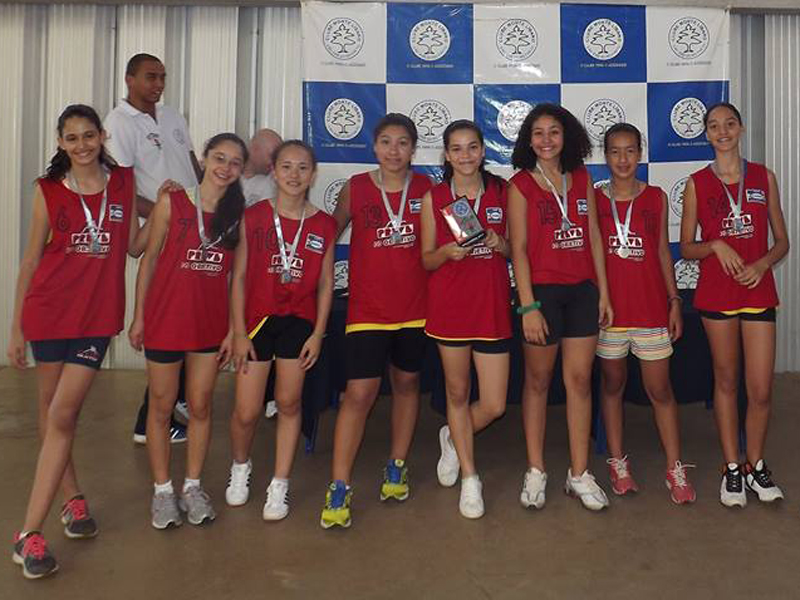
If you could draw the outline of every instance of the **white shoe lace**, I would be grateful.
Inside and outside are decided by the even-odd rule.
[[[249,484],[249,480],[251,468],[249,461],[248,463],[238,464],[234,463],[231,468],[228,486],[237,493],[241,493],[246,490]]]
[[[272,481],[268,487],[267,494],[266,505],[271,508],[281,508],[287,505],[286,498],[288,490],[288,484],[281,482]]]
[[[691,464],[684,464],[677,460],[674,467],[669,471],[673,478],[674,485],[681,488],[686,487],[688,483],[685,470],[688,468],[693,468],[697,465]]]
[[[627,454],[621,458],[615,458],[611,457],[606,460],[606,463],[609,464],[616,474],[619,479],[623,479],[629,477],[628,463],[627,458]]]

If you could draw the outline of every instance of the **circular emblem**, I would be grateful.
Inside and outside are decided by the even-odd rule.
[[[335,138],[344,141],[351,140],[359,134],[363,126],[364,120],[363,112],[357,103],[347,98],[339,98],[332,101],[327,107],[325,111],[325,126],[328,132]]]
[[[332,214],[336,207],[339,193],[342,188],[347,182],[347,178],[338,178],[329,183],[325,189],[323,195],[323,202],[325,210],[328,214]]]
[[[515,142],[517,138],[521,125],[525,118],[532,108],[532,105],[527,102],[519,100],[513,100],[503,105],[498,112],[497,121],[497,126],[499,131],[504,138],[511,142]]]
[[[456,216],[460,217],[464,217],[468,215],[469,211],[469,203],[463,200],[458,200],[453,205],[453,211]]]
[[[593,21],[584,29],[583,40],[584,47],[589,55],[598,60],[609,60],[617,56],[624,46],[624,34],[622,28],[615,22],[606,18],[602,18]]]
[[[607,189],[610,184],[610,179],[601,179],[593,182],[593,189],[600,189],[607,195],[609,194]]]
[[[596,142],[601,143],[607,130],[612,126],[618,123],[625,121],[625,113],[623,108],[619,103],[614,100],[608,99],[599,99],[592,102],[587,108],[584,115],[584,124],[590,137]]]
[[[689,178],[687,177],[683,177],[675,182],[670,189],[668,197],[670,208],[675,215],[680,218],[682,215],[684,195],[685,186]]]
[[[699,261],[693,260],[680,259],[675,263],[674,267],[677,285],[678,289],[696,289],[699,278]]]
[[[185,145],[186,143],[186,138],[183,132],[180,128],[176,128],[173,132],[174,139],[175,139],[177,143],[181,145]]]
[[[534,54],[538,46],[538,35],[536,30],[530,22],[524,19],[510,19],[503,22],[498,29],[496,35],[496,46],[500,54],[509,61],[524,61]]]
[[[437,20],[431,19],[427,19],[419,22],[412,28],[409,37],[409,44],[414,54],[419,58],[426,61],[434,61],[440,59],[448,52],[451,41],[450,33],[448,29],[444,24]]]
[[[364,34],[363,29],[359,23],[353,19],[344,17],[331,19],[325,27],[323,33],[323,44],[327,52],[336,59],[343,60],[349,60],[357,56],[363,48],[364,40]]]
[[[683,59],[695,59],[702,55],[708,48],[710,37],[708,29],[703,21],[694,17],[686,17],[676,20],[671,27],[668,34],[668,39],[670,47],[677,56]]]
[[[345,261],[338,261],[334,263],[334,289],[338,290],[347,289],[348,287],[348,276],[349,274],[348,261],[344,260]]]
[[[699,99],[691,97],[681,99],[674,105],[671,111],[670,118],[671,125],[676,134],[685,139],[692,139],[697,137],[703,132],[704,128],[703,120],[706,110],[705,105]]]
[[[415,124],[418,130],[419,138],[423,141],[430,144],[441,142],[443,132],[451,120],[450,110],[441,102],[437,100],[429,99],[417,103],[410,111],[409,116]]]

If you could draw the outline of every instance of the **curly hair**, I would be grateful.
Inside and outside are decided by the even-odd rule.
[[[562,125],[564,144],[559,159],[562,172],[569,172],[583,165],[583,161],[591,154],[591,142],[585,129],[575,116],[563,107],[550,103],[543,103],[535,106],[526,117],[521,126],[519,132],[512,155],[512,165],[519,169],[532,169],[536,167],[537,157],[531,146],[531,139],[534,122],[542,116],[550,116]]]

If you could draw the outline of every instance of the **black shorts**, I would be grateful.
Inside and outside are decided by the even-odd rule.
[[[186,353],[200,353],[204,354],[209,353],[217,353],[220,347],[218,346],[195,350],[165,350],[149,349],[145,348],[145,356],[147,360],[162,364],[169,364],[179,362],[185,360]]]
[[[394,366],[403,371],[414,373],[421,371],[427,338],[423,328],[404,328],[397,330],[372,330],[347,333],[345,339],[346,373],[348,379],[365,379],[382,377],[385,371],[387,360]]]
[[[30,341],[34,358],[37,363],[63,362],[81,365],[96,369],[99,369],[104,359],[111,337],[87,337],[81,338]]]
[[[471,346],[472,352],[487,354],[501,354],[510,352],[511,343],[511,339],[485,340],[445,340],[436,338],[432,338],[441,346],[450,347],[464,347]]]
[[[287,359],[298,359],[303,346],[313,332],[314,326],[308,320],[292,315],[285,316],[269,316],[251,339],[256,353],[258,362],[270,361],[276,358]]]
[[[750,313],[746,312],[730,315],[720,312],[698,310],[701,317],[712,320],[726,320],[738,318],[742,321],[763,322],[776,322],[776,310],[774,306],[758,313]]]
[[[594,336],[599,333],[598,319],[599,315],[598,305],[599,301],[599,292],[595,284],[589,280],[574,284],[536,284],[532,286],[535,299],[541,303],[540,310],[546,321],[549,332],[545,344],[550,345],[555,344],[563,338],[578,338]]]

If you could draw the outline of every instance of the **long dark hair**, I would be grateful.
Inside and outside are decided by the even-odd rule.
[[[211,224],[212,236],[221,236],[221,245],[226,248],[231,249],[235,248],[239,241],[239,226],[244,209],[245,201],[240,181],[239,179],[229,184],[224,194],[217,204]],[[202,156],[206,159],[210,151],[223,142],[229,141],[239,145],[242,152],[243,164],[247,162],[249,155],[246,144],[235,133],[220,133],[207,140]]]
[[[381,133],[387,128],[391,126],[398,126],[404,128],[407,132],[412,142],[412,147],[416,148],[418,137],[418,132],[415,123],[407,116],[401,113],[388,113],[378,122],[373,131],[373,143],[377,141]]]
[[[446,128],[443,133],[443,145],[445,150],[449,149],[451,135],[456,131],[467,130],[474,132],[478,139],[481,146],[485,146],[484,137],[482,132],[478,126],[472,121],[467,119],[462,119],[451,122]],[[502,179],[485,169],[485,156],[479,166],[479,170],[483,183],[484,189],[489,189],[492,182],[502,185]],[[443,161],[443,181],[449,184],[453,176],[453,167],[447,159],[445,154]]]
[[[704,128],[707,128],[709,117],[714,110],[718,108],[726,108],[730,110],[740,125],[744,125],[740,111],[732,104],[728,102],[722,102],[718,102],[709,107],[705,113],[703,119]]]
[[[59,138],[63,137],[63,133],[66,122],[72,118],[82,118],[87,120],[98,130],[98,135],[103,132],[102,123],[96,111],[91,106],[80,104],[74,104],[66,107],[59,116],[57,123],[57,131]],[[66,151],[59,147],[47,167],[44,177],[56,181],[60,181],[64,178],[71,167],[71,161]],[[106,151],[105,147],[101,146],[100,153],[98,159],[101,165],[111,168],[117,164]]]
[[[629,123],[621,122],[613,125],[605,132],[603,142],[604,152],[608,154],[608,149],[611,138],[615,135],[621,133],[627,133],[633,135],[636,141],[637,147],[640,153],[642,150],[642,136],[640,130],[635,126]]]
[[[532,169],[536,167],[537,158],[531,146],[531,139],[533,124],[538,118],[546,115],[552,117],[560,123],[563,129],[563,146],[560,156],[560,165],[562,172],[569,172],[583,165],[583,160],[591,154],[591,142],[585,129],[575,116],[563,107],[549,103],[543,103],[535,106],[529,113],[521,125],[512,155],[512,165],[519,169]]]

